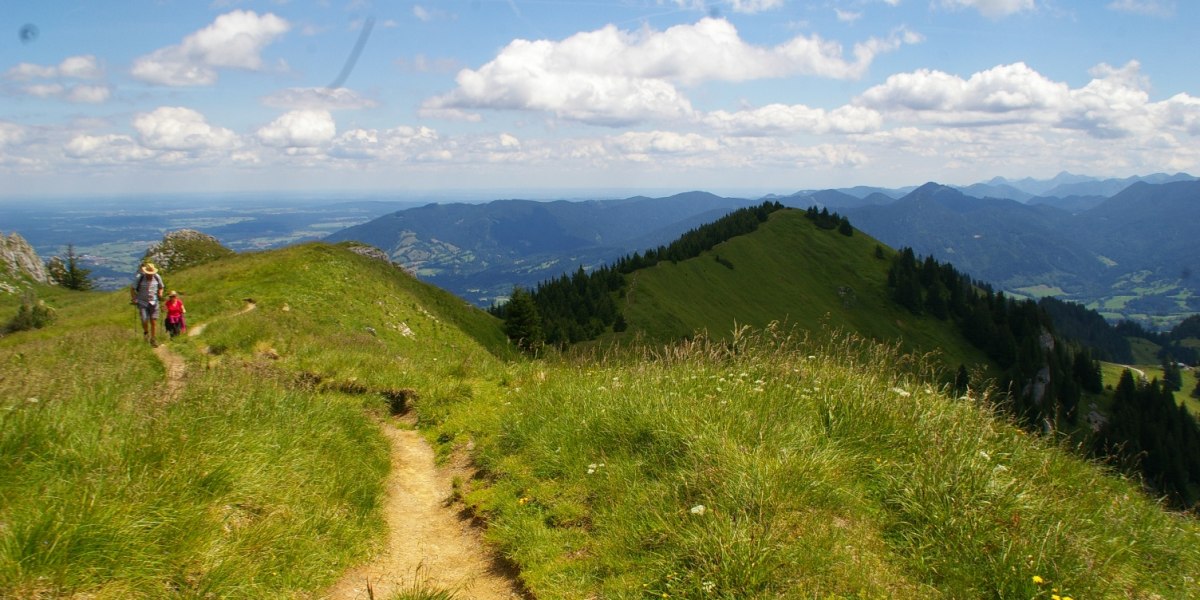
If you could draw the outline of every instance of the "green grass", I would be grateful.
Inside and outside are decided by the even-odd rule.
[[[447,425],[464,428],[476,446],[484,478],[467,483],[465,495],[488,522],[488,536],[521,567],[523,579],[537,598],[905,598],[1046,598],[1050,591],[1032,582],[1035,574],[1072,597],[1188,597],[1200,592],[1192,576],[1200,567],[1200,527],[1190,518],[1165,513],[1133,484],[1111,476],[1049,440],[1032,439],[987,410],[984,399],[956,400],[923,383],[932,373],[921,361],[860,340],[798,339],[777,330],[718,342],[699,340],[648,352],[515,367],[502,404],[477,398],[453,410]]]
[[[899,342],[905,351],[941,353],[946,364],[986,365],[987,361],[981,352],[967,344],[949,322],[911,314],[891,301],[886,283],[892,250],[884,248],[884,259],[874,256],[879,242],[859,232],[850,237],[818,228],[798,210],[778,211],[754,233],[729,240],[700,257],[675,264],[666,262],[635,274],[630,283],[624,313],[632,331],[641,332],[650,339],[660,341],[679,339],[700,330],[722,339],[739,324],[763,327],[776,320],[812,331],[836,328],[888,343]],[[716,255],[734,266],[730,269],[715,260]]]
[[[0,338],[0,586],[0,597],[86,596],[102,598],[213,597],[311,597],[383,540],[380,500],[389,451],[374,421],[385,412],[384,392],[405,387],[434,400],[465,380],[472,364],[496,361],[480,344],[504,345],[493,318],[479,311],[466,311],[448,294],[391,272],[394,268],[326,245],[307,245],[276,252],[238,256],[169,277],[166,285],[183,291],[190,324],[207,323],[204,336],[170,342],[172,349],[189,359],[187,384],[174,402],[165,399],[163,368],[143,342],[125,292],[85,293],[45,290],[49,302],[59,305],[59,319],[50,327]],[[258,309],[240,314],[245,298],[254,298]],[[393,326],[405,322],[409,336]],[[464,332],[477,331],[482,343]]]
[[[1051,586],[1075,597],[1196,597],[1200,558],[1200,528],[1193,519],[1165,512],[1134,484],[1074,457],[1063,441],[1031,439],[989,410],[982,390],[957,400],[926,383],[940,380],[929,360],[818,326],[740,328],[688,341],[613,348],[531,361],[512,355],[495,319],[386,265],[329,245],[308,244],[277,251],[240,255],[172,275],[166,285],[183,293],[191,325],[206,323],[204,335],[170,342],[188,362],[188,377],[178,399],[165,399],[163,367],[141,341],[125,293],[45,292],[60,316],[50,327],[0,339],[0,597],[183,598],[313,598],[384,540],[380,504],[388,450],[375,422],[386,413],[386,394],[407,389],[418,425],[443,458],[465,453],[479,471],[457,488],[486,530],[486,538],[520,571],[521,583],[538,598],[1048,598]],[[831,273],[811,273],[807,281],[854,286],[862,303],[875,274],[844,284]],[[456,594],[415,583],[406,598],[452,598]],[[739,268],[752,257],[727,244],[718,250]],[[931,335],[919,321],[893,325],[905,336]],[[851,272],[870,273],[872,244]],[[815,293],[807,304],[828,311],[831,299]]]

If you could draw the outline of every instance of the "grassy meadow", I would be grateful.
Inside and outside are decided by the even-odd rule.
[[[59,317],[50,327],[0,337],[0,598],[315,598],[349,566],[369,557],[384,539],[381,498],[389,455],[376,421],[388,418],[387,398],[405,390],[418,426],[443,459],[467,455],[477,474],[457,480],[456,494],[485,526],[485,539],[517,569],[533,598],[1184,598],[1200,596],[1200,527],[1194,518],[1164,511],[1136,485],[1073,456],[1063,439],[1029,437],[990,411],[985,389],[957,399],[944,394],[934,361],[888,345],[814,326],[760,324],[671,344],[639,345],[531,360],[511,354],[495,319],[386,265],[332,245],[306,244],[282,250],[236,256],[166,277],[183,295],[191,325],[206,324],[202,335],[169,343],[189,364],[182,392],[173,400],[165,396],[165,372],[141,338],[125,293],[46,292]],[[425,597],[453,597],[453,590],[427,590]],[[747,261],[721,246],[739,270]]]

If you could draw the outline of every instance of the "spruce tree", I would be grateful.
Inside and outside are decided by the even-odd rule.
[[[68,289],[83,291],[92,289],[93,284],[89,277],[91,270],[80,267],[78,263],[78,257],[74,251],[73,244],[69,244],[65,264],[60,257],[53,257],[48,263],[47,269],[53,281]]]
[[[541,319],[538,310],[530,293],[519,287],[514,287],[511,298],[505,306],[505,331],[508,337],[515,342],[520,349],[527,352],[536,352],[542,345],[544,341]]]

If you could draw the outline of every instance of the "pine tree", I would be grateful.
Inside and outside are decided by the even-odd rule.
[[[515,342],[520,349],[527,352],[535,352],[540,349],[544,341],[541,319],[533,299],[529,292],[519,287],[514,287],[511,297],[505,307],[505,331],[508,337]]]
[[[47,269],[52,280],[65,288],[74,290],[83,291],[92,289],[93,283],[89,277],[91,270],[80,267],[78,263],[78,257],[74,251],[73,244],[69,244],[65,264],[60,257],[54,257],[48,262]]]

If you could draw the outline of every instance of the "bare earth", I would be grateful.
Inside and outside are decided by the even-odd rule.
[[[505,600],[526,598],[513,576],[485,549],[478,530],[445,500],[451,495],[451,476],[448,470],[439,470],[435,464],[433,450],[417,432],[399,429],[391,423],[382,423],[380,428],[391,444],[392,470],[387,479],[384,512],[388,530],[387,541],[371,561],[351,569],[323,597],[329,600],[385,600],[401,590],[450,591],[458,598],[476,600]],[[166,396],[169,401],[177,399],[183,388],[186,369],[185,361],[164,344],[153,350],[166,369]],[[188,328],[188,337],[203,333],[205,323]],[[256,304],[249,300],[239,314],[256,309]]]
[[[524,597],[511,577],[484,549],[478,533],[468,520],[462,518],[444,501],[451,493],[449,474],[436,469],[433,450],[417,432],[399,429],[387,422],[381,425],[392,446],[392,469],[387,482],[385,513],[389,532],[386,547],[370,562],[350,570],[326,593],[329,600],[369,600],[368,582],[375,599],[385,599],[398,591],[412,588],[451,591],[459,598],[483,600],[511,599]]]

